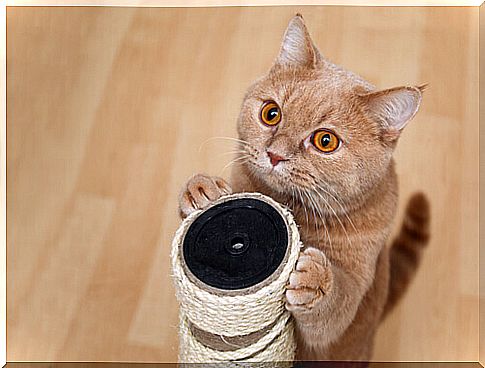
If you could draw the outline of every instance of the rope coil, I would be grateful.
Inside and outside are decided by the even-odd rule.
[[[204,211],[198,210],[187,217],[177,231],[173,240],[171,256],[173,275],[177,298],[180,302],[179,361],[191,363],[226,362],[248,362],[293,361],[296,347],[293,321],[285,306],[284,294],[289,276],[295,265],[299,255],[301,244],[297,227],[290,212],[285,208],[270,198],[257,193],[243,193],[222,197]],[[262,201],[274,208],[285,222],[288,235],[288,245],[284,259],[272,275],[256,285],[242,289],[232,290],[219,289],[208,285],[194,276],[185,262],[182,250],[184,239],[190,227],[201,214],[213,207],[233,199],[250,198]]]

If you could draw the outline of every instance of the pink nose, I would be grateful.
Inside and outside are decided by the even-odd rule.
[[[280,161],[284,161],[288,160],[283,157],[272,152],[268,151],[267,153],[271,163],[273,167],[277,165]]]

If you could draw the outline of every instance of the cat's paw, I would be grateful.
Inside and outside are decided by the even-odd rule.
[[[232,193],[232,189],[224,179],[217,177],[212,177],[201,174],[197,174],[191,177],[181,192],[179,199],[179,210],[182,217],[184,218],[196,210],[205,208],[212,202],[224,195],[230,194]]]
[[[330,291],[333,283],[333,275],[330,267],[330,263],[322,251],[312,247],[307,247],[300,255],[295,268],[290,275],[289,282],[286,293],[286,309],[295,314],[309,312],[323,299],[324,295]]]

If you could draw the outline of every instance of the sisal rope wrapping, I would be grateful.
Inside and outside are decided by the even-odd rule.
[[[223,197],[213,203],[209,208],[229,200],[243,198],[252,198],[264,201],[278,211],[286,223],[288,232],[288,245],[285,259],[272,276],[257,285],[245,289],[235,290],[223,290],[214,288],[196,280],[183,262],[181,249],[184,237],[192,223],[203,211],[196,211],[187,217],[176,232],[172,245],[171,261],[177,298],[180,303],[180,319],[179,338],[180,342],[179,361],[192,363],[223,362],[249,362],[292,361],[296,350],[293,321],[285,306],[284,294],[289,276],[295,265],[299,255],[301,244],[297,227],[290,212],[272,199],[257,193],[242,193]],[[263,331],[262,336],[248,344],[228,344],[233,347],[229,350],[220,349],[206,341],[201,342],[194,334],[191,325],[212,335],[225,342],[232,337],[240,337],[243,341],[245,336]]]

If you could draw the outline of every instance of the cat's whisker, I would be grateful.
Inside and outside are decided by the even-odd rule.
[[[323,186],[319,184],[319,179],[310,173],[307,174],[313,179],[313,185],[315,185],[320,190],[333,199],[339,206],[342,211],[346,216],[347,218],[351,223],[355,231],[357,231],[353,223],[350,218],[349,218],[347,213],[348,211],[341,203],[336,196],[338,196],[338,192],[322,179],[320,177],[320,181],[323,181],[322,185],[326,185],[325,186],[324,188]],[[332,191],[335,195],[334,195],[328,191],[325,187],[327,188]]]
[[[333,247],[331,239],[330,232],[328,230],[328,226],[323,215],[321,215],[321,216],[324,226],[326,234],[326,235],[328,238],[329,243],[329,247],[332,253],[333,253]],[[326,207],[326,204],[325,205]]]
[[[209,142],[217,139],[228,140],[226,141],[236,142],[245,145],[251,145],[247,141],[236,138],[231,137],[215,136],[216,137],[211,137],[207,139],[201,143],[198,149],[199,154],[204,146]]]
[[[338,214],[325,197],[319,191],[314,188],[306,188],[310,191],[318,195],[325,206],[325,208],[327,211],[332,213],[339,223],[342,228],[349,243],[352,244],[352,241],[345,226],[342,221],[342,220]],[[345,215],[354,228],[355,230],[355,227],[341,204],[334,196],[329,193],[317,183],[314,176],[301,170],[297,170],[297,175],[303,177],[301,178],[307,181],[309,180],[303,176],[304,174],[310,176],[313,180],[313,184],[319,189],[326,194],[332,197],[335,201],[342,209]],[[325,222],[325,229],[328,235],[330,242],[330,235]],[[325,221],[324,216],[321,216],[322,220]],[[322,209],[318,206],[317,207],[318,209]]]
[[[330,205],[325,197],[318,191],[314,191],[315,193],[319,195],[322,200],[324,201],[327,206],[332,212],[336,218],[343,230],[344,231],[348,241],[349,241],[350,245],[352,245],[352,242],[346,229],[343,223],[338,215],[331,205]]]
[[[320,207],[317,202],[312,195],[313,194],[309,192],[309,197],[311,200],[316,212],[317,212],[318,217],[317,220],[317,224],[319,220],[324,221],[324,216]]]
[[[331,239],[327,224],[325,220],[325,217],[320,206],[318,206],[315,199],[314,201],[312,196],[310,196],[310,197],[315,205],[315,207],[318,213],[319,217],[322,221],[323,226],[325,231],[325,235],[328,240],[329,247],[332,253],[333,253],[333,248]]]
[[[303,197],[303,193],[308,200],[308,205],[311,209],[314,216],[314,222],[315,230],[317,234],[317,242],[320,243],[319,233],[318,228],[318,220],[321,219],[323,224],[326,239],[328,239],[328,246],[333,254],[333,246],[331,238],[326,221],[321,208],[313,198],[309,190],[302,186],[295,186],[296,190],[296,194],[298,194],[298,200],[300,204],[303,209],[307,223],[307,227],[309,227],[308,222],[308,215],[306,210],[307,206]],[[295,193],[295,189],[291,188],[293,195],[292,201],[294,201],[296,197]],[[318,217],[315,215],[318,214]]]
[[[325,216],[322,211],[323,211],[321,207],[319,206],[317,201],[313,199],[312,195],[311,194],[313,191],[307,188],[306,187],[306,191],[308,191],[308,197],[311,201],[312,202],[314,207],[318,214],[318,219],[321,219],[325,232],[326,239],[328,239],[328,244],[331,251],[333,252],[333,248],[330,233],[329,233],[327,224],[325,220]],[[326,203],[324,202],[326,208],[328,207]],[[317,233],[317,236],[319,236],[319,233]]]
[[[234,151],[230,151],[224,152],[216,156],[217,157],[225,156],[229,155],[240,154],[248,154],[248,152],[243,150],[232,150]]]
[[[308,212],[305,203],[302,193],[301,189],[297,186],[296,188],[299,194],[300,199],[300,203],[301,203],[304,210],[306,221],[306,229],[304,229],[308,232],[309,223]]]
[[[248,155],[245,155],[236,158],[232,160],[227,164],[225,165],[221,171],[218,176],[222,176],[222,175],[226,169],[236,163],[240,162],[244,162],[244,160],[246,160],[250,157],[252,156]]]
[[[292,201],[292,194],[289,194],[287,198],[286,205],[286,206],[292,210],[293,207],[290,204],[291,199]],[[292,192],[294,191],[292,190],[294,189],[290,188]]]
[[[315,204],[310,194],[306,189],[305,191],[304,191],[310,203],[311,208],[313,216],[314,225],[315,229],[315,233],[317,234],[317,241],[318,245],[320,243],[319,228],[318,223],[318,219],[315,208]]]
[[[348,212],[345,208],[335,196],[330,193],[324,188],[317,183],[315,182],[313,183],[322,191],[328,195],[333,198],[333,199],[340,207],[347,219],[350,223],[356,233],[358,233],[358,232],[353,222],[349,216],[347,212]],[[337,194],[335,190],[330,186],[327,183],[326,185],[329,189],[334,191],[335,194]]]
[[[325,217],[323,213],[322,214],[322,210],[315,199],[314,200],[312,196],[312,200],[314,201],[316,211],[317,211],[319,218],[319,220],[320,218],[326,234],[329,238],[328,234],[328,231],[327,226],[325,221]]]

